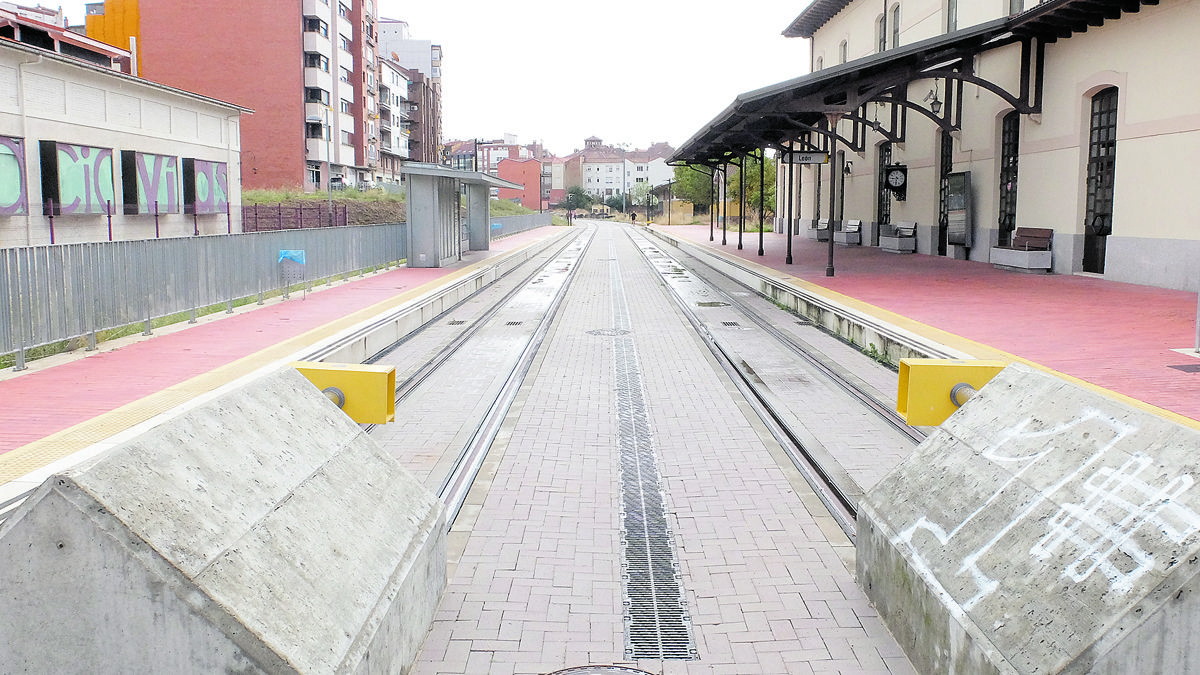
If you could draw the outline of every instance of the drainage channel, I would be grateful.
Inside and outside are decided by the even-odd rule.
[[[620,462],[622,565],[625,596],[626,657],[630,659],[698,659],[671,530],[668,523],[663,486],[657,464],[657,451],[651,431],[641,369],[630,326],[630,319],[619,265],[615,258],[615,245],[610,242],[614,255],[610,265],[610,284],[612,289],[614,353]]]

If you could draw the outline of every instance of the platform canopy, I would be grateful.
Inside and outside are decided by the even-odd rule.
[[[1045,45],[1139,10],[1142,5],[1157,5],[1159,0],[1049,0],[1021,13],[823,69],[815,73],[742,94],[732,104],[688,140],[668,160],[670,164],[719,165],[762,148],[824,150],[831,139],[860,152],[865,149],[868,128],[892,142],[905,142],[908,110],[919,113],[946,130],[960,129],[963,85],[970,82],[997,95],[1023,114],[1041,113]],[[1016,92],[974,74],[974,60],[978,54],[1019,43],[1021,51],[1021,78]],[[851,0],[817,0],[786,29],[783,35],[809,37],[848,4]],[[911,87],[917,81],[934,84]],[[835,126],[838,120],[853,124]]]
[[[401,164],[399,173],[407,175],[452,178],[465,185],[483,185],[498,188],[523,189],[523,185],[506,180],[481,172],[461,170],[442,165],[429,163],[407,162]]]

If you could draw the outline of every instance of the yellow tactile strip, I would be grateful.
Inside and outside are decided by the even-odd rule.
[[[842,294],[765,266],[717,251],[703,249],[733,263],[744,265],[763,275],[839,303],[859,312],[869,315],[902,329],[985,360],[1003,360],[1020,363],[1053,375],[1081,387],[1190,428],[1200,429],[1200,422],[1066,374],[1030,360],[928,325],[891,311]]]

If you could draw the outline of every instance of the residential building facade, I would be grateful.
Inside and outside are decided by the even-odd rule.
[[[640,184],[646,183],[651,188],[673,179],[673,169],[665,163],[675,150],[665,143],[656,143],[644,150],[631,150],[605,145],[599,137],[586,138],[584,149],[576,152],[564,159],[563,174],[564,190],[578,185],[594,198],[604,200],[614,196],[621,196],[630,193]]]
[[[375,0],[265,0],[249,4],[232,0],[211,0],[205,3],[150,2],[135,0],[108,0],[88,6],[87,33],[117,46],[134,44],[138,73],[147,79],[232,102],[255,111],[246,118],[242,131],[244,182],[247,188],[301,187],[311,189],[356,185],[369,180],[379,159],[376,86],[375,38],[378,24]]]
[[[933,53],[946,54],[946,63],[928,63],[900,89],[880,89],[850,106],[836,123],[837,149],[828,165],[795,165],[793,216],[802,219],[859,219],[881,224],[917,223],[917,252],[992,262],[996,251],[1012,245],[1017,228],[1052,229],[1052,272],[1094,274],[1113,280],[1197,291],[1196,259],[1200,258],[1200,236],[1188,198],[1195,173],[1193,149],[1200,147],[1200,97],[1172,64],[1189,64],[1200,58],[1200,45],[1191,37],[1200,27],[1200,1],[1143,2],[1083,1],[966,3],[944,0],[815,0],[785,31],[785,35],[810,38],[811,74],[739,102],[761,106],[789,91],[834,100],[834,78],[862,78],[862,82]],[[808,131],[775,141],[776,148],[830,149],[827,125]],[[787,212],[787,164],[778,171],[781,216]],[[890,166],[904,171],[895,179],[906,182],[902,191],[886,186]],[[954,204],[954,180],[967,202]],[[735,121],[732,112],[716,126]]]
[[[381,60],[390,62],[402,69],[410,84],[406,97],[409,104],[407,125],[408,131],[409,158],[413,161],[431,163],[442,163],[447,160],[443,155],[441,96],[441,75],[443,52],[442,47],[427,40],[418,40],[411,37],[408,24],[404,21],[384,18],[378,22],[378,49]]]
[[[380,67],[378,104],[379,108],[379,149],[380,157],[376,180],[380,182],[394,184],[400,182],[400,166],[409,156],[409,129],[414,105],[408,99],[410,81],[403,68],[390,59],[379,58]]]

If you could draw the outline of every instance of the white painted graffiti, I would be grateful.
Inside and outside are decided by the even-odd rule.
[[[1140,530],[1152,529],[1177,544],[1200,529],[1200,515],[1173,500],[1194,485],[1193,477],[1185,474],[1175,477],[1158,489],[1140,479],[1140,475],[1155,462],[1148,456],[1138,451],[1117,469],[1102,466],[1082,486],[1088,497],[1080,504],[1063,504],[1057,514],[1048,521],[1048,532],[1029,552],[1045,561],[1066,545],[1072,545],[1080,551],[1077,558],[1063,571],[1063,576],[1080,583],[1098,570],[1107,577],[1113,590],[1122,594],[1131,590],[1135,581],[1154,567],[1153,556],[1146,552],[1132,536]],[[1123,569],[1116,560],[1118,552],[1128,557],[1128,569]]]
[[[983,544],[963,558],[954,576],[970,577],[975,593],[960,604],[968,611],[995,592],[1000,584],[980,566],[982,560],[1010,533],[1029,518],[1064,500],[1055,497],[1070,485],[1070,493],[1086,492],[1084,503],[1062,505],[1047,525],[1049,531],[1029,552],[1042,560],[1057,554],[1068,544],[1079,551],[1077,558],[1064,569],[1063,576],[1080,582],[1098,570],[1106,576],[1114,590],[1127,593],[1137,578],[1153,567],[1153,558],[1132,540],[1135,533],[1148,531],[1150,525],[1176,543],[1200,530],[1200,515],[1173,500],[1193,486],[1192,476],[1180,475],[1157,489],[1138,476],[1154,461],[1140,453],[1118,468],[1104,466],[1105,454],[1139,429],[1098,410],[1088,409],[1072,420],[1038,430],[1032,417],[997,434],[981,456],[1005,468],[1010,476],[976,509],[955,525],[940,524],[923,515],[896,536],[894,543],[909,549],[921,575],[930,580],[936,577],[913,538],[921,531],[933,537],[946,548],[965,528],[1003,499],[1003,508],[1010,511],[1016,503],[1017,512]],[[1091,444],[1074,468],[1031,494],[1032,480],[1050,456],[1070,448],[1072,455],[1079,454],[1081,441]],[[1134,562],[1122,565],[1115,561],[1118,551]]]

